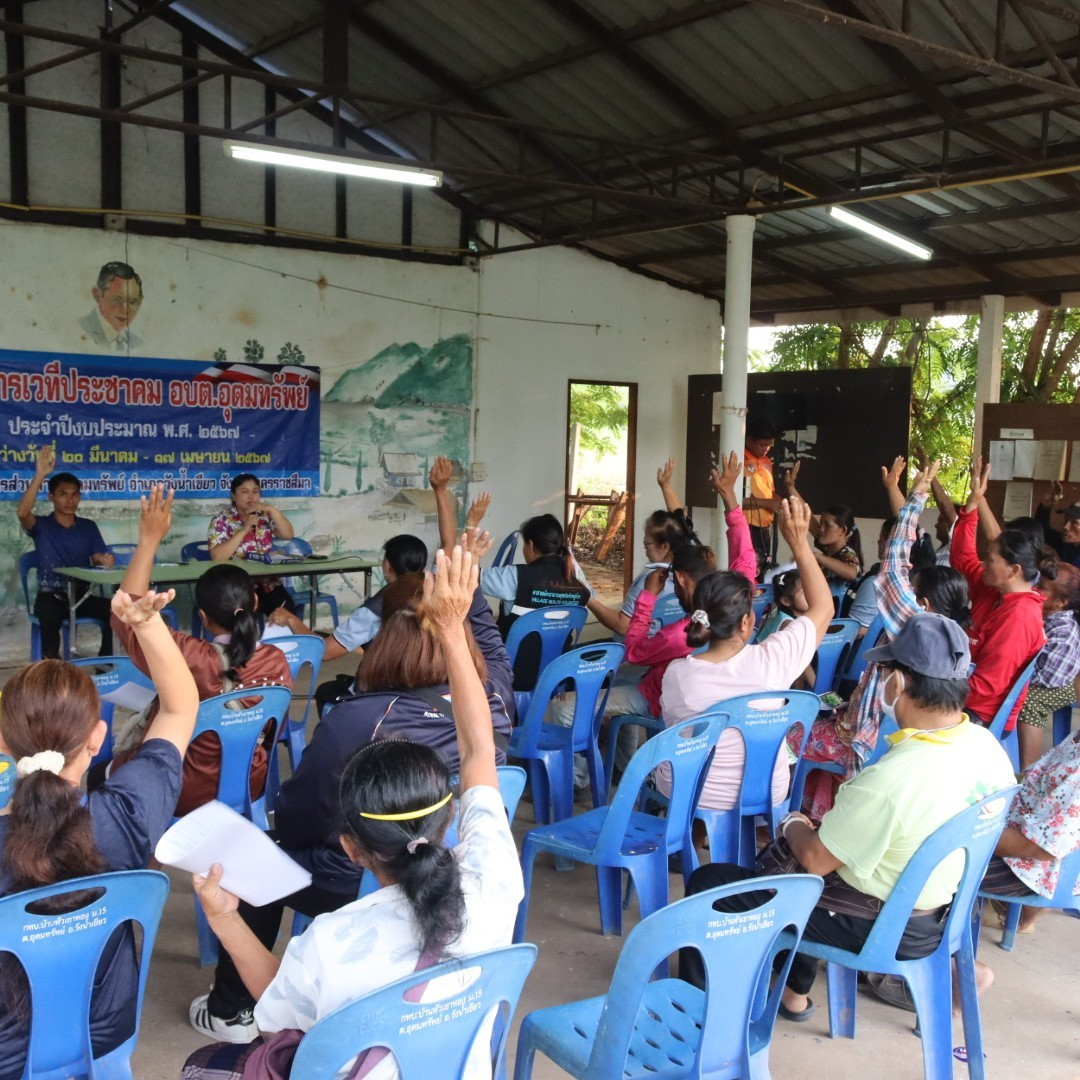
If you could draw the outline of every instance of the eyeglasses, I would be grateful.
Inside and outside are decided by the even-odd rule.
[[[111,307],[116,308],[128,307],[129,308],[137,308],[141,306],[142,298],[131,298],[115,295],[107,295],[102,296],[102,302]]]

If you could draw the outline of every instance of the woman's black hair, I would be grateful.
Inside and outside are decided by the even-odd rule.
[[[842,504],[833,504],[823,508],[820,513],[831,515],[847,534],[845,544],[857,554],[860,567],[864,564],[864,560],[861,543],[861,536],[855,520],[855,515],[849,506]]]
[[[234,497],[238,488],[246,482],[253,482],[261,488],[261,483],[259,479],[255,474],[249,473],[243,473],[234,477],[231,482],[230,492]]]
[[[397,576],[415,572],[423,572],[427,569],[429,552],[426,545],[420,538],[407,534],[399,534],[389,539],[385,544],[383,550],[384,556]]]
[[[696,586],[692,601],[692,612],[700,610],[706,613],[709,620],[708,625],[691,620],[687,627],[686,634],[688,644],[695,649],[712,641],[727,640],[735,635],[741,622],[752,610],[753,585],[742,573],[726,570],[715,572],[705,577]]]
[[[671,567],[673,572],[678,572],[686,574],[696,583],[709,574],[716,571],[716,556],[712,549],[706,545],[692,544],[684,544],[673,552]]]
[[[934,678],[918,673],[903,665],[895,662],[890,662],[886,667],[892,671],[897,671],[905,676],[905,691],[909,698],[922,708],[935,712],[953,714],[963,709],[969,693],[969,682],[968,678],[956,679]]]
[[[949,618],[965,629],[971,624],[971,607],[967,581],[961,573],[952,567],[933,564],[921,568],[913,572],[910,579],[916,598],[927,601],[931,611]]]
[[[1035,517],[1021,516],[1004,523],[1003,530],[1015,530],[1026,534],[1040,550],[1045,544],[1045,531],[1042,524]]]
[[[801,580],[799,571],[793,568],[777,574],[773,577],[772,582],[774,593],[774,606],[790,609],[792,599]],[[781,602],[787,600],[787,605]]]
[[[439,955],[462,934],[465,921],[465,906],[458,864],[441,840],[455,813],[452,799],[423,817],[400,820],[376,820],[363,814],[398,814],[426,809],[440,803],[450,792],[448,771],[442,757],[430,747],[401,740],[372,741],[353,754],[345,766],[339,785],[339,802],[343,827],[367,857],[376,862],[401,887],[407,899],[422,953],[432,951]],[[425,839],[409,852],[409,842]]]
[[[530,518],[521,525],[520,531],[523,541],[529,541],[540,556],[557,555],[563,560],[563,577],[567,584],[573,583],[575,577],[570,550],[566,543],[563,527],[554,515],[546,514]]]
[[[258,645],[260,632],[256,614],[255,592],[252,577],[242,568],[228,562],[212,566],[196,581],[195,594],[196,607],[231,635],[229,643],[225,646],[225,656],[229,666],[229,674],[233,675],[251,659]]]
[[[652,537],[656,543],[667,545],[673,554],[680,548],[692,542],[687,532],[683,518],[679,515],[665,510],[657,510],[650,515],[645,524],[646,533]]]
[[[1043,544],[1040,527],[1038,537],[1029,530],[1018,528],[1005,528],[995,540],[1000,554],[1007,564],[1019,566],[1024,580],[1030,583],[1037,581],[1039,576],[1039,567]]]

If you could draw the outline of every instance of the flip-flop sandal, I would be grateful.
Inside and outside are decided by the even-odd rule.
[[[789,1022],[798,1023],[806,1022],[812,1018],[816,1010],[812,1001],[808,999],[807,1007],[803,1010],[798,1012],[792,1010],[788,1008],[781,1002],[778,1008],[778,1015]]]

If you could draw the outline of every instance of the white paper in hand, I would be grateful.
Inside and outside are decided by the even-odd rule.
[[[156,846],[155,856],[161,863],[199,874],[205,874],[214,862],[223,866],[221,887],[255,906],[264,906],[311,885],[311,875],[288,856],[254,824],[219,801],[212,801],[186,815],[168,829]]]
[[[154,689],[141,686],[133,682],[125,682],[116,688],[101,695],[102,700],[117,705],[135,712],[140,712],[144,709],[154,700],[156,693]]]

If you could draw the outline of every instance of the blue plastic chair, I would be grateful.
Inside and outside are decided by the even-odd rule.
[[[116,566],[128,566],[137,546],[135,543],[122,543],[120,544],[112,544],[106,545],[107,552],[114,556]]]
[[[250,791],[250,775],[255,752],[264,729],[272,720],[276,725],[270,747],[275,747],[287,718],[291,702],[291,690],[280,687],[254,687],[236,690],[204,700],[199,707],[192,739],[211,732],[217,735],[221,744],[221,764],[216,798],[253,822],[264,831],[269,829],[265,795],[253,800]],[[217,940],[210,930],[201,906],[196,897],[195,904],[201,966],[216,962]],[[256,704],[247,708],[231,708],[230,703],[257,700]]]
[[[691,834],[691,816],[718,739],[727,720],[713,711],[668,728],[644,744],[631,759],[611,804],[527,832],[521,854],[525,889],[515,928],[514,941],[524,939],[534,861],[540,852],[550,852],[559,859],[596,865],[601,926],[603,935],[622,933],[622,874],[625,869],[636,888],[642,919],[668,903],[668,856],[680,855],[685,879],[696,866]],[[636,809],[639,796],[653,770],[666,761],[670,765],[672,786],[664,818]]]
[[[808,692],[787,690],[744,695],[719,702],[710,709],[710,713],[727,715],[729,727],[738,729],[743,739],[746,752],[743,776],[737,805],[729,810],[717,810],[698,807],[693,815],[704,823],[709,839],[711,861],[753,866],[757,851],[755,818],[762,815],[773,836],[777,825],[790,808],[790,795],[776,805],[772,801],[772,775],[778,755],[784,750],[788,734],[797,724],[802,726],[799,757],[820,706],[817,696]]]
[[[830,583],[830,591],[834,600],[835,615],[839,616],[850,588],[853,583],[841,580]]]
[[[512,733],[506,756],[525,760],[530,778],[537,823],[546,823],[563,820],[572,816],[574,799],[573,766],[574,753],[582,752],[587,757],[593,806],[601,805],[605,798],[603,767],[598,744],[599,729],[608,694],[624,654],[624,646],[612,643],[598,643],[575,649],[553,660],[541,674],[524,717]],[[558,692],[570,689],[576,693],[572,727],[564,727],[544,722],[550,701]]]
[[[816,694],[822,694],[836,689],[839,684],[839,672],[843,672],[861,626],[856,620],[845,618],[836,618],[831,621],[819,646],[814,659],[815,677],[814,690]]]
[[[19,555],[19,571],[27,616],[31,627],[31,641],[30,658],[32,662],[42,659],[42,653],[40,623],[33,612],[29,582],[29,575],[31,570],[37,571],[38,559],[36,550]],[[61,627],[61,649],[63,658],[67,660],[71,659],[69,627],[69,621],[66,617]],[[104,620],[76,615],[77,626],[95,626],[103,630],[106,624]]]
[[[632,930],[620,954],[607,995],[529,1012],[519,1030],[514,1080],[531,1080],[536,1051],[544,1053],[563,1071],[582,1080],[611,1080],[618,1077],[707,1077],[711,1080],[767,1080],[769,1050],[778,1006],[793,953],[822,889],[822,879],[809,875],[766,876],[703,892],[677,902],[648,917]],[[673,977],[649,981],[659,964],[682,947],[699,951],[707,974],[705,991]],[[713,906],[725,898],[756,890],[773,890],[773,895],[759,907],[748,912],[719,912]],[[766,994],[775,956],[784,949],[791,950],[770,991]]]
[[[626,726],[636,726],[644,729],[650,737],[666,729],[663,719],[633,714],[624,714],[614,717],[611,721],[608,729],[604,760],[605,790],[609,793],[614,780],[614,761],[621,729]]]
[[[314,699],[319,671],[324,656],[326,639],[319,635],[306,634],[277,636],[266,640],[264,644],[277,648],[285,654],[293,684],[292,701],[303,703],[303,718],[295,723],[289,718],[282,732],[281,741],[287,745],[292,769],[296,769],[301,759],[306,743],[306,729],[311,705]],[[307,692],[297,693],[296,688],[306,667],[309,679]]]
[[[339,624],[338,606],[335,595],[316,590],[313,603],[311,588],[296,589],[291,578],[287,577],[282,580],[284,586],[297,608],[297,616],[302,622],[306,608],[310,605],[313,621],[316,616],[317,605],[321,603],[327,605],[330,611],[333,625],[336,630]],[[311,545],[300,537],[285,541],[274,541],[273,550],[291,555],[298,555],[306,558],[312,555]]]
[[[342,1007],[312,1026],[298,1045],[290,1075],[307,1080],[330,1080],[359,1053],[374,1047],[386,1047],[397,1063],[398,1075],[405,1077],[462,1077],[473,1046],[482,1047],[493,1077],[503,1073],[507,1034],[522,988],[537,956],[535,945],[518,945],[451,960],[414,973]],[[445,978],[445,985],[434,990],[428,983]]]
[[[1060,909],[1074,913],[1075,917],[1080,917],[1080,895],[1075,895],[1074,891],[1080,878],[1080,848],[1061,860],[1057,885],[1050,899],[1035,895],[1020,897],[1011,897],[980,890],[978,894],[979,902],[975,905],[973,933],[976,951],[980,934],[982,905],[985,900],[993,900],[1008,906],[999,947],[1006,951],[1012,951],[1022,911],[1025,906]]]
[[[496,567],[500,567],[512,565],[517,551],[519,532],[515,530],[504,539],[497,550],[492,562],[492,566]]]
[[[1070,736],[1072,728],[1072,719],[1073,709],[1078,706],[1074,704],[1056,710],[1053,715],[1052,730],[1053,745],[1056,746]]]
[[[752,605],[755,621],[755,627],[759,626],[768,607],[775,601],[775,587],[770,583],[756,585],[752,601]]]
[[[190,542],[182,546],[180,557],[182,563],[212,561],[209,551],[209,544],[207,540]],[[194,588],[192,585],[191,590],[192,599],[191,628],[192,636],[199,638],[203,637],[203,628],[197,607],[194,602]]]
[[[588,617],[588,610],[583,606],[568,607],[560,606],[551,606],[530,611],[516,619],[509,630],[505,644],[511,668],[515,666],[519,652],[527,637],[539,640],[540,656],[536,677],[538,681],[544,670],[554,659],[575,646]],[[533,689],[514,692],[518,716],[522,716],[527,710]]]
[[[873,619],[864,635],[856,640],[854,648],[850,650],[845,668],[841,670],[837,685],[842,690],[850,692],[858,683],[867,665],[865,654],[871,648],[876,646],[884,631],[884,617],[879,613]]]
[[[102,696],[129,683],[145,689],[156,691],[152,680],[135,666],[128,656],[112,656],[108,657],[82,658],[71,661],[75,666],[90,668],[90,673],[98,692]],[[106,739],[98,753],[92,760],[91,765],[111,760],[113,756],[113,744],[112,733],[114,705],[102,699],[100,717],[106,722],[108,729]]]
[[[141,870],[105,874],[68,880],[42,888],[16,893],[0,899],[0,953],[12,953],[26,972],[30,989],[30,1013],[38,1022],[31,1023],[25,1078],[52,1080],[74,1076],[104,1077],[131,1080],[131,1057],[137,1041],[140,1016],[153,946],[169,888],[168,878],[161,872]],[[114,931],[124,923],[138,923],[142,931],[139,949],[139,977],[135,995],[135,1034],[106,1055],[93,1059],[89,1022],[91,998],[98,963]],[[34,914],[27,909],[50,898],[92,889],[96,897],[66,914]]]
[[[952,971],[954,958],[958,977],[969,1071],[973,1080],[983,1080],[985,1073],[981,1023],[975,983],[972,909],[977,891],[1004,824],[1011,801],[1019,787],[1013,786],[1002,790],[961,811],[926,838],[910,860],[881,911],[861,951],[855,953],[804,939],[800,952],[827,961],[830,1037],[855,1037],[857,971],[897,975],[906,980],[915,1004],[922,1041],[924,1072],[927,1080],[950,1080],[953,1076],[952,1037]],[[929,875],[948,855],[962,850],[966,863],[945,920],[943,937],[937,949],[924,959],[898,960],[896,955],[904,930]]]
[[[1005,727],[1020,695],[1027,687],[1034,672],[1035,657],[1020,673],[988,726],[989,730],[999,741],[1006,751],[1015,770],[1019,771],[1018,737],[1014,728],[1011,732],[1005,733]]]
[[[675,623],[687,617],[687,613],[674,591],[665,591],[657,598],[653,610],[653,621],[658,622],[662,628]]]

